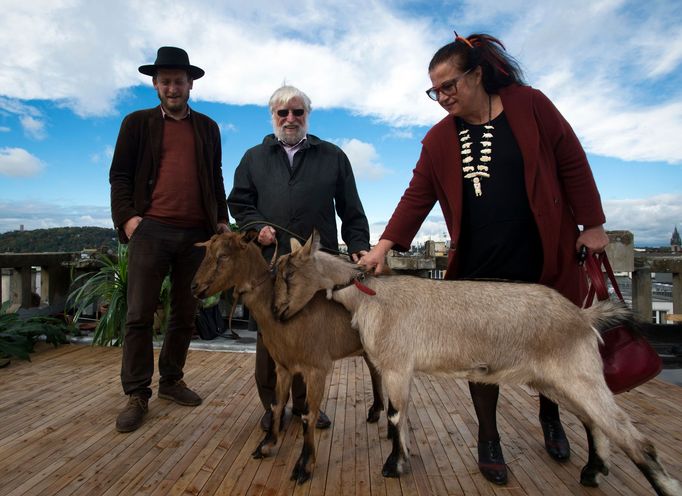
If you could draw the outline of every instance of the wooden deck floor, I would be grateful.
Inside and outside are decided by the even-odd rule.
[[[221,495],[225,494],[396,495],[492,494],[501,495],[642,495],[654,493],[644,479],[618,449],[614,449],[611,474],[602,481],[600,489],[586,489],[578,484],[579,471],[587,456],[582,427],[572,415],[564,414],[564,422],[574,453],[566,465],[555,464],[544,452],[541,430],[537,421],[537,395],[522,387],[504,387],[498,408],[505,454],[511,473],[507,487],[492,486],[479,475],[476,464],[476,424],[465,381],[419,375],[415,380],[410,411],[411,452],[408,472],[400,479],[384,479],[379,472],[390,448],[384,414],[378,424],[365,424],[366,404],[371,397],[369,376],[362,360],[348,359],[337,362],[329,381],[324,409],[333,421],[332,429],[318,432],[318,460],[312,481],[298,487],[288,478],[301,446],[301,421],[288,419],[284,439],[275,457],[254,461],[249,455],[262,436],[258,423],[261,413],[252,376],[254,354],[190,351],[186,369],[186,381],[204,397],[204,404],[197,408],[184,407],[153,397],[146,423],[136,432],[125,434],[116,433],[113,420],[125,401],[119,386],[120,349],[67,345],[56,349],[46,348],[32,356],[32,363],[15,363],[0,371],[0,492],[5,496],[28,495]],[[653,439],[670,474],[682,480],[682,388],[655,380],[637,390],[620,396],[618,401],[636,421],[640,429]]]

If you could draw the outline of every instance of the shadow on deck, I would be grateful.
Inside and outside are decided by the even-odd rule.
[[[494,486],[483,479],[476,466],[476,422],[466,382],[449,378],[418,375],[413,384],[413,401],[409,411],[411,447],[410,463],[402,479],[384,479],[381,474],[382,463],[390,450],[384,414],[378,424],[366,424],[365,417],[371,395],[369,375],[361,358],[338,361],[329,379],[324,408],[334,423],[328,431],[317,431],[318,458],[312,481],[298,487],[288,479],[301,447],[302,433],[300,420],[287,418],[283,441],[275,457],[255,461],[249,456],[263,435],[257,424],[262,413],[253,382],[254,354],[242,353],[218,353],[190,350],[186,368],[186,380],[205,400],[196,408],[182,407],[153,396],[145,424],[134,433],[120,434],[114,428],[115,415],[125,402],[119,383],[121,349],[68,345],[55,349],[43,346],[29,364],[16,362],[0,371],[0,481],[3,495],[221,495],[225,494],[396,495],[492,494],[517,495],[653,495],[652,489],[623,453],[614,448],[610,475],[602,480],[600,489],[584,489],[578,482],[580,469],[586,460],[586,444],[581,424],[567,412],[562,416],[573,450],[571,461],[561,466],[545,455],[537,413],[537,393],[525,387],[502,387],[498,417],[511,479],[506,487]],[[670,475],[682,479],[682,388],[656,380],[617,398],[620,405],[633,417],[639,429],[653,440]]]

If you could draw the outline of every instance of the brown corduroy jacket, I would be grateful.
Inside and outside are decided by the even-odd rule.
[[[579,232],[578,225],[589,226],[601,225],[606,221],[600,198],[586,155],[571,127],[547,97],[539,91],[530,87],[514,85],[500,90],[504,111],[524,159],[525,181],[530,206],[540,233],[544,258],[540,282],[557,290],[580,306],[585,293],[585,277],[576,261],[575,245]],[[422,141],[422,151],[411,181],[381,237],[393,241],[399,250],[407,250],[422,223],[437,200],[440,204],[452,242],[446,278],[454,278],[457,273],[457,243],[460,235],[462,206],[462,179],[460,149],[455,119],[448,115],[432,128]]]
[[[121,242],[128,243],[123,227],[126,221],[134,216],[144,216],[145,211],[149,208],[161,158],[163,131],[163,119],[160,107],[133,112],[124,118],[119,133],[110,170],[109,178],[111,187],[111,204],[112,218]],[[203,208],[206,214],[206,227],[213,232],[217,232],[217,221],[225,222],[228,217],[227,205],[222,172],[222,154],[219,128],[215,122],[204,114],[191,110],[191,119],[194,130],[198,173],[203,203]]]

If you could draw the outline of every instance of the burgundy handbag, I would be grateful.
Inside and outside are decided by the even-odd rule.
[[[604,364],[604,372],[606,383],[614,394],[628,391],[648,381],[658,375],[662,368],[661,358],[645,338],[636,330],[631,329],[626,325],[620,325],[601,332],[604,344],[599,347]],[[591,306],[595,293],[599,301],[609,299],[608,293],[601,267],[603,267],[618,298],[624,303],[622,295],[616,281],[615,277],[605,252],[587,257],[585,265],[590,280],[590,284],[585,308]]]

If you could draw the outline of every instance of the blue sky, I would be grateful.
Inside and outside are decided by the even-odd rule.
[[[234,170],[245,150],[258,143],[272,130],[266,104],[271,93],[285,81],[308,93],[313,103],[309,132],[340,145],[350,157],[375,242],[409,180],[420,151],[420,139],[445,113],[423,93],[430,84],[426,68],[433,52],[450,40],[453,28],[462,34],[484,31],[499,37],[521,64],[529,84],[546,92],[569,121],[586,148],[607,214],[607,228],[634,231],[636,245],[668,245],[673,227],[682,228],[682,3],[674,0],[639,2],[611,0],[477,1],[431,2],[409,1],[285,2],[173,1],[0,0],[0,44],[3,48],[0,63],[0,231],[65,226],[110,226],[108,169],[120,122],[128,112],[158,104],[150,79],[138,73],[137,66],[153,62],[159,45],[178,45],[188,50],[192,63],[206,69],[206,76],[195,82],[190,105],[214,118],[222,129],[225,187],[230,190]],[[418,235],[418,240],[442,239],[446,231],[440,210],[436,207]]]

